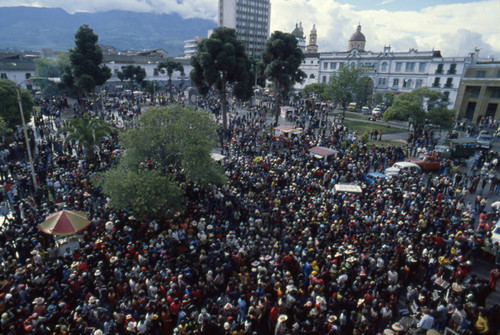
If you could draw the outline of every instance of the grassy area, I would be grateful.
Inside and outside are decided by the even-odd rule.
[[[367,144],[368,147],[374,146],[389,146],[387,145],[396,146],[405,146],[406,148],[406,142],[403,143],[402,141],[390,140],[386,140],[388,141],[381,140],[383,141],[369,141]]]
[[[352,118],[364,120],[368,120],[370,117],[370,116],[358,113],[348,112],[346,112],[345,115],[348,118]]]
[[[398,128],[387,126],[381,124],[365,123],[367,122],[348,120],[344,120],[344,125],[346,125],[350,131],[354,131],[357,132],[362,135],[363,134],[370,131],[375,129],[378,131],[382,130],[384,134],[389,134],[401,132],[404,130]]]

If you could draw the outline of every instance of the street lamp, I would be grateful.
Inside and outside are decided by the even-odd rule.
[[[30,166],[33,183],[34,191],[37,191],[38,186],[37,183],[36,175],[34,167],[32,155],[30,146],[27,132],[27,128],[24,116],[22,104],[21,99],[21,85],[27,81],[36,79],[43,80],[47,80],[52,81],[56,83],[60,82],[60,78],[46,77],[32,77],[20,82],[19,84],[15,84],[17,100],[18,101],[19,109],[21,115],[21,119],[23,128],[23,132],[25,140],[26,148],[28,154],[28,158]]]

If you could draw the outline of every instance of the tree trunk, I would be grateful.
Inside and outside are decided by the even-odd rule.
[[[280,89],[279,84],[276,80],[275,85],[275,112],[275,122],[274,126],[276,127],[278,126],[279,116],[280,110],[279,112],[280,96]]]

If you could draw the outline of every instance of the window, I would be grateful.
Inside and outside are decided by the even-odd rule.
[[[499,78],[500,78],[500,71],[498,71],[496,77]]]
[[[491,97],[494,98],[500,98],[500,87],[496,87],[492,89],[491,93]]]
[[[402,85],[403,88],[411,88],[412,86],[412,80],[410,79],[404,79]]]
[[[401,72],[402,68],[402,64],[401,62],[397,62],[396,64],[396,68],[395,71],[397,72]]]
[[[415,88],[421,88],[423,83],[423,80],[421,79],[417,79],[416,81]]]
[[[436,73],[439,74],[443,73],[443,64],[438,64],[438,66],[436,70]]]
[[[444,97],[443,95],[443,101],[448,101],[449,99],[450,92],[447,91],[443,93]]]
[[[0,79],[8,79],[7,76],[7,74],[5,73],[0,73]]]
[[[25,73],[25,79],[27,79],[27,80],[31,78],[31,73],[27,72],[29,73]]]
[[[345,63],[339,63],[339,69],[344,67]]]
[[[414,72],[415,63],[411,62],[407,62],[409,63],[406,63],[405,70],[407,72]]]
[[[478,98],[480,93],[480,87],[470,87],[469,93],[470,91],[470,97],[473,98]]]
[[[485,71],[477,71],[476,77],[479,78],[485,78]]]
[[[330,69],[332,70],[336,69],[337,65],[337,63],[335,62],[331,62],[330,65]]]
[[[387,82],[387,79],[385,78],[378,78],[378,86],[385,86]]]
[[[419,63],[419,73],[425,73],[426,69],[426,63]]]
[[[398,87],[399,85],[399,79],[394,79],[393,82],[393,87]]]
[[[386,62],[382,63],[381,70],[381,71],[386,72],[387,70],[387,64]]]
[[[314,79],[315,77],[314,73],[313,75],[312,73],[309,77],[310,79]]]
[[[432,86],[433,87],[440,87],[440,78],[438,77],[436,77]]]
[[[325,83],[327,82],[327,77],[325,76],[322,77],[322,82]]]
[[[159,69],[158,68],[154,68],[154,76],[159,76]]]
[[[445,88],[452,88],[453,86],[453,78],[447,78],[446,85],[445,83]]]
[[[457,64],[450,64],[450,67],[448,71],[448,74],[456,74],[456,68]]]
[[[326,63],[323,63],[325,71],[327,68],[328,70],[328,62],[324,62]]]

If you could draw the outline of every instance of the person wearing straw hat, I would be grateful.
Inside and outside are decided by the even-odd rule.
[[[288,333],[287,324],[288,316],[285,314],[281,314],[278,318],[274,334],[277,335],[284,335]]]

